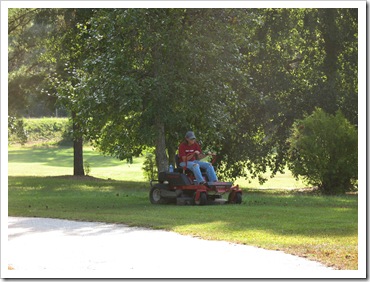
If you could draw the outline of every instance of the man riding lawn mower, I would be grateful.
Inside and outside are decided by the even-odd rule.
[[[213,165],[216,159],[216,155],[209,153],[213,156],[211,164],[200,160],[207,156],[202,153],[200,145],[195,140],[194,132],[190,131],[185,134],[185,141],[180,144],[179,149],[179,153],[176,157],[176,169],[172,171],[168,171],[160,172],[158,177],[157,184],[153,185],[153,179],[151,182],[151,188],[149,197],[152,204],[157,204],[176,203],[180,205],[194,204],[201,205],[216,203],[221,203],[240,204],[242,201],[242,192],[237,184],[235,187],[231,182],[219,182],[216,175]],[[225,193],[229,193],[227,200],[222,198]]]

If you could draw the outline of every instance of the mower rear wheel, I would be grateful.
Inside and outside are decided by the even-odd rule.
[[[163,204],[167,203],[167,199],[161,196],[161,189],[163,189],[163,185],[159,184],[155,184],[151,189],[149,195],[150,202],[153,204]]]
[[[197,200],[195,200],[196,194],[195,192],[194,194],[194,201],[196,205],[206,205],[207,203],[207,196],[205,192],[201,192],[200,195],[199,199]]]

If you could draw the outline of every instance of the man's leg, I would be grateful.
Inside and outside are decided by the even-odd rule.
[[[209,182],[217,182],[218,180],[217,176],[214,170],[214,168],[211,163],[205,162],[198,162],[200,167],[204,169],[206,169],[206,171],[208,178]]]
[[[187,168],[191,170],[194,174],[195,177],[197,181],[197,183],[201,183],[205,181],[204,180],[202,174],[200,170],[200,166],[199,166],[198,162],[187,161]],[[181,162],[180,165],[181,167],[185,167],[185,162]]]

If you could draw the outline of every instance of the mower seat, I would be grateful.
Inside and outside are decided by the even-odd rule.
[[[175,171],[181,173],[185,172],[184,171],[184,170],[180,165],[181,161],[179,155],[177,154],[176,153],[175,158],[176,166]],[[186,168],[185,173],[192,172],[189,169],[187,169]]]

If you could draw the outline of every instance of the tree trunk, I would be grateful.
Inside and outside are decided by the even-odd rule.
[[[74,175],[77,176],[81,176],[85,175],[83,165],[83,142],[82,138],[76,138],[73,143],[74,143]]]
[[[323,64],[323,70],[327,78],[324,86],[322,98],[324,102],[324,110],[330,114],[334,114],[338,108],[337,107],[338,103],[337,99],[338,91],[336,84],[336,79],[338,68],[337,61],[338,63],[338,56],[340,53],[340,47],[341,45],[339,40],[340,32],[338,29],[336,22],[337,18],[337,13],[336,9],[323,9],[321,21],[322,21],[321,29],[324,42],[325,57]]]
[[[168,169],[168,160],[166,152],[165,132],[164,125],[162,122],[157,121],[156,124],[157,129],[156,146],[156,162],[158,170],[158,172],[165,171]]]
[[[85,175],[84,171],[83,162],[83,140],[80,134],[80,127],[76,121],[75,123],[75,114],[76,113],[72,112],[73,133],[73,137],[74,157],[74,175],[77,176],[83,176]]]

